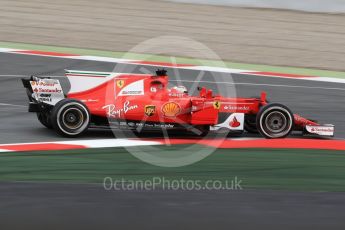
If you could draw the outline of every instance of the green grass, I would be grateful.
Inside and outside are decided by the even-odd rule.
[[[303,68],[285,67],[264,65],[252,64],[239,63],[224,61],[224,62],[208,60],[196,59],[180,57],[176,57],[176,62],[182,64],[190,64],[232,68],[248,70],[275,72],[315,76],[325,77],[340,78],[345,78],[345,72],[334,71]],[[158,61],[163,62],[171,62],[171,58],[167,56],[159,55],[141,54],[120,52],[106,51],[90,49],[74,48],[40,45],[28,44],[22,43],[4,42],[0,42],[0,48],[7,48],[26,49],[48,51],[69,53],[73,54],[88,55],[108,57],[133,59],[140,60]]]
[[[344,151],[308,150],[260,149],[218,149],[210,156],[192,165],[174,168],[167,168],[150,165],[139,160],[122,148],[107,148],[103,149],[79,150],[41,152],[0,153],[0,181],[35,181],[81,183],[102,183],[105,176],[115,179],[138,180],[151,179],[155,177],[163,177],[167,179],[205,180],[230,180],[237,176],[241,181],[243,188],[296,190],[301,191],[345,191],[345,158]],[[182,146],[164,146],[157,148],[157,152],[163,151],[167,154],[172,150],[179,150],[181,154],[186,154]],[[147,147],[141,147],[140,151]]]

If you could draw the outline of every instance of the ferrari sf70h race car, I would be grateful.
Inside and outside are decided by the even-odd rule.
[[[166,70],[157,70],[155,75],[145,74],[133,74],[79,71],[66,70],[66,75],[70,84],[69,92],[64,92],[58,79],[32,77],[22,79],[23,84],[26,89],[29,100],[29,112],[35,112],[39,121],[48,128],[52,128],[58,133],[64,136],[73,137],[81,135],[90,127],[113,127],[121,129],[159,130],[163,131],[176,130],[193,131],[199,135],[204,135],[210,132],[223,132],[236,133],[246,131],[259,133],[266,138],[282,138],[288,136],[292,130],[297,130],[307,134],[326,136],[334,136],[334,125],[320,125],[315,121],[304,118],[297,114],[293,114],[287,106],[277,103],[268,103],[266,99],[266,93],[262,92],[260,98],[231,98],[215,95],[212,90],[204,87],[199,88],[198,96],[189,95],[187,89],[183,86],[168,87],[168,78]]]

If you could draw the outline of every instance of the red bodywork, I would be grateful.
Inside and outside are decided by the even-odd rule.
[[[111,78],[105,82],[93,88],[80,92],[66,94],[68,98],[78,99],[86,104],[91,114],[95,116],[105,117],[124,120],[166,123],[173,123],[193,125],[215,125],[219,123],[218,119],[220,114],[224,113],[229,114],[237,113],[250,114],[254,115],[258,113],[261,107],[267,104],[266,97],[266,93],[262,93],[261,98],[227,98],[213,94],[212,90],[204,88],[200,89],[199,96],[189,96],[188,93],[175,92],[171,89],[168,89],[168,76],[158,76],[142,74],[122,74],[116,77]],[[318,125],[318,124],[295,114],[295,128],[302,129],[307,125]],[[124,88],[137,82],[142,82],[142,87],[138,87],[137,91],[122,92]],[[69,78],[74,76],[70,73]]]

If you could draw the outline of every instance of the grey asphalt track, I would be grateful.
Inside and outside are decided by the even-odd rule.
[[[260,92],[264,90],[268,93],[268,99],[272,102],[277,102],[282,103],[290,107],[293,112],[298,113],[308,118],[317,120],[321,123],[334,124],[336,128],[336,138],[345,138],[345,125],[344,121],[345,105],[344,101],[345,93],[345,84],[309,81],[303,80],[274,78],[233,74],[226,74],[205,72],[202,76],[200,86],[205,86],[213,88],[214,90],[226,95],[234,95],[235,91],[237,96],[259,96]],[[20,80],[20,75],[43,75],[64,76],[64,69],[74,69],[100,71],[113,71],[116,64],[100,62],[25,55],[13,54],[6,54],[2,53],[0,56],[0,112],[0,143],[9,143],[42,141],[63,140],[63,138],[57,136],[53,131],[43,128],[38,122],[35,114],[26,112],[26,106],[28,101]],[[183,81],[195,81],[201,72],[193,70],[185,70],[179,69],[177,72],[168,68],[168,74],[170,75],[173,82],[179,79]],[[153,72],[158,68],[156,67],[117,64],[115,71],[140,73],[149,71]],[[112,137],[112,132],[91,131],[81,138],[86,138]],[[188,89],[193,84],[189,82],[184,82]],[[239,85],[231,85],[225,83],[227,82],[233,82]],[[223,82],[218,84],[208,82]]]
[[[84,185],[29,183],[0,183],[0,229],[72,229],[233,229],[257,229],[344,229],[345,193],[311,193],[264,191],[216,191],[202,192],[192,191],[188,192],[178,191],[105,191],[101,185]],[[101,71],[112,71],[115,65],[110,63],[10,54],[0,54],[0,143],[28,142],[37,141],[67,140],[56,135],[53,131],[44,128],[37,122],[35,114],[26,113],[27,99],[18,75],[63,75],[65,69],[75,69]],[[263,89],[268,92],[270,100],[288,105],[292,110],[325,123],[332,123],[336,125],[336,138],[345,138],[345,124],[343,124],[345,85],[331,83],[238,75],[232,74],[235,83],[250,83],[236,86],[237,96],[257,96]],[[230,75],[205,73],[201,81],[231,81]],[[200,73],[191,70],[179,70],[179,74],[183,80],[194,81]],[[83,138],[112,138],[112,132],[90,131]],[[136,66],[132,71],[127,65],[118,65],[116,69],[120,69],[137,72],[144,71],[153,71],[157,68]],[[233,92],[228,84],[222,83],[219,91]],[[167,71],[172,77],[172,81],[179,78],[171,68]],[[213,83],[200,83],[206,85],[218,90]],[[275,86],[254,85],[252,84],[270,84]],[[298,87],[285,87],[288,85]]]
[[[272,191],[170,191],[166,190],[144,191],[107,191],[100,185],[43,184],[39,183],[0,183],[0,226],[1,230],[14,229],[46,229],[103,229],[158,229],[162,230],[191,229],[273,229],[288,229],[344,229],[345,193],[315,193]]]

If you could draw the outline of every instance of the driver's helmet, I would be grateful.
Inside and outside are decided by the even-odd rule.
[[[187,93],[187,88],[184,86],[176,86],[172,87],[170,91],[172,92],[170,93],[181,93],[179,94]]]

